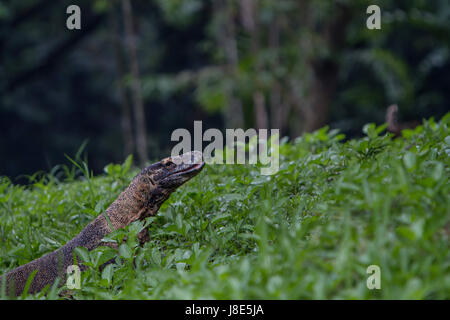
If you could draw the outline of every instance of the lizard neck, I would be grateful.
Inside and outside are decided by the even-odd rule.
[[[162,194],[160,190],[146,181],[146,177],[139,174],[132,180],[130,184],[107,209],[106,212],[109,221],[105,221],[108,232],[111,232],[111,226],[114,230],[123,228],[133,222],[155,214],[159,209],[161,203],[160,198],[164,201],[167,197]]]
[[[91,250],[101,245],[103,237],[116,229],[120,229],[137,220],[156,213],[160,206],[152,199],[157,190],[149,188],[147,183],[143,183],[141,175],[137,175],[130,184],[107,209],[106,212],[101,214],[84,228],[81,232],[62,247],[42,257],[32,261],[13,270],[5,275],[7,292],[12,294],[19,295],[23,292],[26,282],[33,271],[37,270],[28,292],[33,293],[42,290],[46,285],[51,284],[55,281],[58,276],[63,281],[59,284],[63,284],[66,278],[66,271],[68,266],[73,265],[73,254],[75,247],[84,247],[89,250]],[[0,289],[2,279],[0,276]],[[78,257],[76,261],[81,261]]]

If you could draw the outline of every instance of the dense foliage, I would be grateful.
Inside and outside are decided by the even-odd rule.
[[[238,165],[208,165],[201,174],[174,193],[157,214],[144,222],[150,227],[151,241],[141,247],[137,244],[136,235],[145,223],[138,222],[112,234],[106,240],[120,243],[118,254],[110,247],[101,247],[91,252],[79,249],[78,254],[90,268],[82,274],[82,288],[64,296],[76,299],[229,299],[324,299],[449,299],[450,285],[449,221],[450,217],[450,113],[438,123],[430,119],[413,131],[403,131],[404,138],[394,139],[372,123],[364,127],[365,138],[343,141],[343,135],[325,128],[290,142],[283,141],[280,146],[280,171],[271,177],[260,176],[258,166]],[[31,185],[26,187],[12,184],[7,178],[0,179],[0,269],[2,273],[57,248],[74,236],[91,220],[105,209],[128,183],[136,171],[130,168],[130,159],[122,165],[107,165],[104,176],[92,177],[86,165],[58,167],[48,175],[30,177]],[[368,290],[366,267],[374,264],[381,267],[381,290]],[[47,294],[23,295],[24,298],[57,298],[58,290],[49,288]],[[116,262],[99,272],[99,265],[114,257]]]

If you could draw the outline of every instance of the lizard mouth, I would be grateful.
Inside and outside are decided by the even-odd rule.
[[[170,174],[169,176],[180,176],[189,175],[192,173],[196,173],[200,172],[203,168],[205,164],[206,163],[202,162],[201,163],[190,165],[185,168],[178,170]]]

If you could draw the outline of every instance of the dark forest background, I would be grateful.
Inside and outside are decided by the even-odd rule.
[[[397,103],[402,122],[433,116],[438,119],[449,109],[450,87],[449,30],[450,2],[446,0],[369,1],[281,0],[77,0],[65,1],[43,0],[1,0],[0,6],[0,174],[15,178],[41,170],[48,171],[56,165],[67,162],[65,154],[73,156],[85,142],[89,165],[97,174],[109,162],[120,162],[133,152],[138,165],[168,155],[174,143],[169,140],[175,128],[193,128],[193,120],[203,120],[204,128],[279,128],[283,135],[292,138],[326,125],[339,129],[349,137],[360,135],[362,126],[368,122],[384,123],[387,106]],[[367,7],[372,4],[382,7],[381,30],[366,29]],[[81,30],[68,30],[66,9],[71,3],[81,7]]]

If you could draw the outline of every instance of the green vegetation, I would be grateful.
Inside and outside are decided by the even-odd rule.
[[[82,289],[70,292],[75,299],[324,299],[450,299],[450,260],[449,247],[450,187],[448,180],[450,169],[450,112],[438,123],[428,120],[414,130],[403,131],[404,138],[394,140],[380,128],[372,124],[364,126],[365,138],[343,142],[343,135],[325,128],[280,145],[280,172],[270,177],[260,176],[258,166],[230,165],[207,166],[201,174],[173,194],[156,216],[146,220],[152,239],[141,248],[137,244],[136,235],[144,223],[135,223],[110,235],[106,241],[122,242],[115,262],[99,272],[99,265],[117,255],[110,247],[102,247],[90,252],[80,250],[79,254],[90,268],[82,274]],[[0,272],[5,272],[59,247],[78,233],[84,226],[109,205],[137,171],[131,169],[129,160],[123,165],[110,165],[105,168],[106,175],[93,178],[86,166],[59,167],[49,174],[30,177],[31,185],[27,187],[14,185],[6,178],[0,179]],[[367,267],[374,264],[381,267],[381,290],[370,290],[366,288]],[[23,298],[56,298],[57,289],[48,294],[27,295]]]

